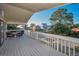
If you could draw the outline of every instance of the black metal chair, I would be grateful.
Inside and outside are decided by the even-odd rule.
[[[18,37],[21,37],[22,36],[21,32],[19,32],[15,35]]]
[[[24,31],[22,29],[21,33],[24,34]]]
[[[8,32],[6,33],[7,37],[13,37],[15,36],[11,33],[13,32]]]

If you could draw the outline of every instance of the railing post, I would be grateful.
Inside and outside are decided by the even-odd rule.
[[[36,39],[36,34],[37,33],[33,32],[33,36],[34,34],[33,38]]]
[[[38,41],[38,33],[37,31],[36,38]]]
[[[32,33],[32,39],[33,37],[33,31]]]
[[[33,31],[32,33],[32,39],[33,37]]]
[[[54,47],[56,51],[57,49],[57,38],[55,38],[54,41]]]
[[[31,33],[33,33],[32,36],[34,39],[34,32]]]
[[[52,49],[53,47],[53,42],[54,42],[52,37]]]
[[[51,39],[51,48],[52,46],[52,37]]]
[[[59,51],[59,39],[57,39],[57,51]]]
[[[31,39],[32,37],[32,32],[30,32],[31,34]]]
[[[64,52],[66,55],[66,41],[64,39],[64,49],[65,47]]]
[[[50,41],[50,48],[51,46],[51,38],[49,39]]]
[[[28,31],[28,36],[30,36],[30,31]]]
[[[49,38],[47,36],[47,41],[48,41],[47,45],[49,46]]]
[[[31,32],[30,30],[30,35],[32,39],[32,37]]]
[[[39,33],[38,31],[37,35],[38,41],[39,39]]]
[[[73,43],[73,56],[75,56],[75,43]]]
[[[33,32],[33,38],[36,39],[36,34],[37,33]]]
[[[55,37],[54,39],[54,50],[55,48]]]
[[[69,44],[68,43],[69,49],[69,57],[71,53],[70,46],[71,48],[71,46],[70,42],[68,42]]]
[[[50,37],[49,39],[49,47],[50,45]]]
[[[62,48],[63,44],[62,43],[62,39],[60,39],[61,43],[61,51],[62,53]]]
[[[53,38],[53,49],[54,47],[54,36]]]
[[[52,46],[55,50],[55,38],[53,36],[52,41]]]
[[[50,45],[50,38],[48,38],[49,40],[49,47]]]

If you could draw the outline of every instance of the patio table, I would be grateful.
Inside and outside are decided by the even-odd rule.
[[[17,33],[20,33],[18,32],[13,32],[12,35],[13,33],[14,37],[17,37]]]

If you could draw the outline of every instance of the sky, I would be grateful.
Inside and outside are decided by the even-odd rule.
[[[28,24],[28,26],[32,23],[38,25],[40,25],[41,27],[42,23],[46,23],[47,25],[51,25],[50,18],[52,13],[60,8],[66,8],[68,11],[69,12],[73,13],[73,17],[74,15],[73,20],[74,24],[79,24],[79,3],[77,4],[73,3],[75,4],[69,4],[62,6],[54,8],[52,8],[38,12],[33,14],[29,20],[27,24]]]

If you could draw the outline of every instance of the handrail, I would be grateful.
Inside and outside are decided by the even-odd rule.
[[[37,32],[44,35],[45,35],[49,37],[54,37],[59,38],[63,40],[66,40],[72,42],[79,44],[79,38],[73,38],[71,37],[58,35],[46,33],[41,32]]]

